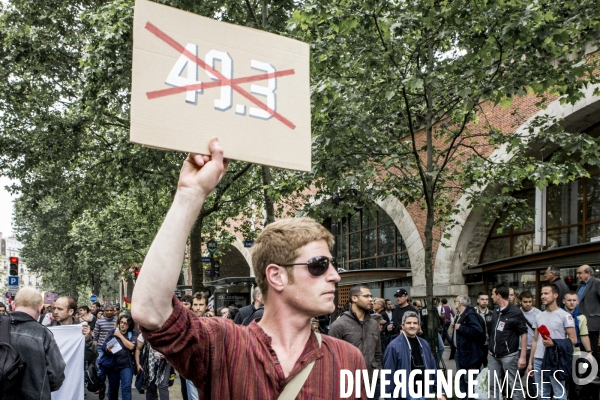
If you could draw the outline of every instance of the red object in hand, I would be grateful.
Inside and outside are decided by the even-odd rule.
[[[550,339],[550,333],[548,329],[545,325],[541,325],[538,329],[539,334],[545,339]]]

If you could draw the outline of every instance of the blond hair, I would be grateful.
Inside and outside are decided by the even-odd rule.
[[[257,284],[261,291],[264,299],[267,299],[269,286],[266,277],[266,267],[271,264],[275,264],[280,265],[293,263],[298,256],[298,250],[309,243],[321,240],[325,241],[330,249],[333,247],[333,236],[327,229],[313,219],[306,217],[279,220],[267,226],[254,242],[252,256],[252,261]],[[289,277],[288,282],[293,285],[294,281],[293,267],[285,267],[288,272]]]
[[[24,287],[17,291],[15,298],[15,308],[23,307],[24,308],[28,308],[36,311],[43,302],[43,299],[41,293],[31,287]]]

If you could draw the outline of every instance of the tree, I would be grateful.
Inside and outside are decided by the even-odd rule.
[[[32,270],[43,273],[45,282],[60,290],[75,294],[90,286],[96,294],[105,289],[114,294],[117,289],[115,279],[126,271],[129,265],[141,263],[156,231],[171,202],[184,154],[146,148],[129,143],[129,108],[131,77],[133,1],[74,1],[52,0],[42,4],[28,0],[16,0],[0,4],[0,43],[0,173],[18,181],[11,189],[19,195],[15,212],[17,237],[24,243],[23,254]],[[236,162],[223,182],[207,202],[192,236],[191,264],[196,285],[202,282],[200,233],[205,221],[210,221],[210,231],[215,225],[212,220],[247,213],[251,201],[260,209],[265,194],[276,199],[279,182],[285,182],[286,171],[274,171],[271,186],[262,184],[257,167]],[[274,1],[266,7],[250,1],[205,2],[169,1],[164,3],[196,13],[230,22],[257,27],[262,26],[262,10],[269,10],[268,26],[274,31],[283,30],[294,6],[294,1]]]
[[[324,2],[311,0],[294,13],[290,25],[291,31],[312,44],[311,83],[313,91],[313,168],[316,173],[317,204],[322,204],[334,194],[358,188],[358,202],[394,195],[414,211],[421,207],[426,217],[423,233],[425,254],[424,264],[425,290],[429,305],[433,304],[433,253],[443,230],[452,226],[452,214],[457,212],[456,201],[473,183],[484,185],[492,180],[497,167],[489,157],[495,147],[504,142],[514,143],[515,151],[520,146],[531,148],[531,138],[523,138],[490,122],[485,116],[491,106],[509,107],[514,99],[524,95],[538,96],[540,106],[559,96],[571,104],[582,97],[582,88],[597,82],[597,58],[585,58],[584,44],[599,38],[598,9],[594,1],[556,3],[513,0],[507,2],[418,0],[410,2],[368,1]],[[555,131],[551,138],[557,148],[580,149],[580,165],[597,159],[598,139]],[[508,189],[499,190],[508,197],[516,180],[527,176],[532,159],[519,158],[516,163],[526,161],[527,169],[515,172],[514,166],[501,166],[507,180],[495,181]],[[553,174],[566,181],[582,176],[585,169],[557,163],[553,159],[542,161],[552,165]],[[545,168],[540,176],[529,176],[539,185],[547,184],[550,176]],[[534,139],[542,142],[551,137],[540,130]],[[476,190],[471,198],[473,206],[477,201]],[[430,325],[429,336],[435,335]],[[331,206],[327,211],[336,212]]]

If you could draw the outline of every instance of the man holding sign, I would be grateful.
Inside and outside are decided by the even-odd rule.
[[[209,146],[211,156],[191,154],[183,164],[174,201],[148,253],[135,286],[132,299],[132,315],[141,326],[145,337],[155,350],[159,351],[186,379],[190,379],[198,389],[200,398],[240,399],[315,398],[331,399],[340,398],[340,369],[352,370],[367,369],[361,352],[348,343],[325,336],[321,338],[311,331],[311,318],[334,312],[335,283],[340,280],[330,253],[334,238],[325,228],[309,218],[281,220],[269,225],[256,240],[252,257],[257,282],[262,291],[265,307],[264,316],[258,323],[254,321],[247,327],[233,324],[223,318],[198,318],[172,294],[178,280],[188,235],[206,198],[224,175],[227,163],[217,139],[211,139]]]

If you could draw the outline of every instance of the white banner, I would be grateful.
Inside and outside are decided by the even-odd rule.
[[[66,365],[65,372],[65,379],[62,386],[58,391],[52,392],[52,400],[63,400],[84,399],[84,364],[85,338],[82,333],[82,325],[67,325],[61,326],[48,327],[52,332]]]

